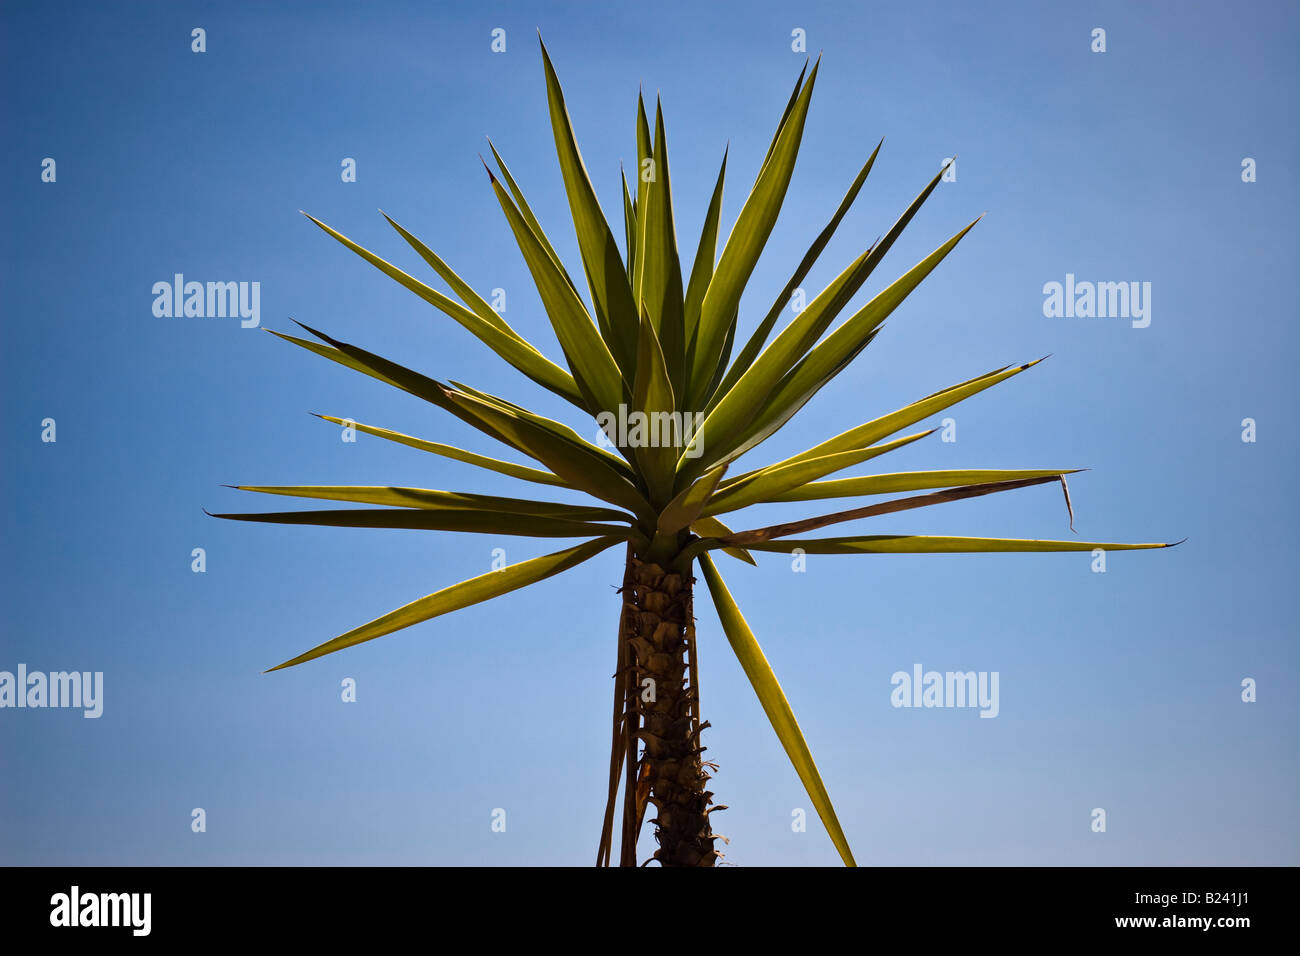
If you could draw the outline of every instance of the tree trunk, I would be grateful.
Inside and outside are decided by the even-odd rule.
[[[709,725],[699,723],[698,696],[694,682],[692,596],[694,579],[629,554],[621,629],[625,652],[626,702],[624,729],[629,741],[627,788],[625,792],[624,864],[633,853],[646,801],[655,808],[655,836],[659,845],[652,857],[664,866],[713,866],[718,857],[709,820],[712,793],[705,788],[710,777],[701,758],[700,730]],[[643,748],[634,768],[638,741]]]

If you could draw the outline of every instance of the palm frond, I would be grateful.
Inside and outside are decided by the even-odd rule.
[[[620,176],[624,250],[620,251],[583,159],[556,69],[544,45],[541,50],[549,122],[590,306],[494,144],[488,143],[497,173],[484,162],[492,191],[534,285],[562,355],[562,365],[520,334],[450,264],[389,215],[384,218],[457,299],[440,292],[314,217],[307,217],[333,239],[462,326],[523,377],[578,408],[583,423],[576,426],[451,379],[445,382],[304,325],[315,341],[275,331],[279,338],[419,398],[541,466],[522,464],[334,416],[325,421],[504,476],[588,496],[590,505],[387,485],[240,485],[243,491],[371,506],[362,508],[215,515],[247,522],[583,538],[584,543],[444,588],[287,660],[273,670],[305,662],[544,580],[623,542],[627,547],[611,741],[610,778],[598,862],[610,862],[619,774],[624,774],[623,862],[635,862],[635,843],[650,795],[653,729],[638,717],[630,668],[652,650],[644,636],[631,640],[628,620],[684,630],[690,677],[685,710],[670,720],[677,728],[688,718],[695,745],[701,730],[690,583],[698,560],[726,637],[845,864],[854,864],[846,838],[788,701],[711,557],[715,550],[754,566],[754,553],[802,551],[809,554],[1026,552],[1154,549],[1168,544],[884,534],[810,538],[804,534],[832,525],[1064,480],[1079,469],[944,469],[829,478],[933,433],[896,434],[1039,363],[1006,366],[950,386],[784,458],[741,471],[734,465],[785,426],[879,336],[885,321],[958,245],[976,219],[855,309],[852,303],[942,180],[942,169],[881,236],[846,265],[818,295],[778,329],[784,311],[846,219],[876,163],[883,139],[860,167],[840,202],[749,335],[740,337],[742,303],[789,192],[820,66],[804,64],[753,183],[719,251],[723,192],[730,152],[724,151],[688,269],[678,245],[664,110],[656,99],[652,126],[643,97],[637,95],[634,180]],[[752,506],[914,492],[921,494],[736,532],[717,517]],[[648,579],[659,582],[652,608],[635,604]],[[711,832],[694,854],[712,863]],[[638,774],[637,741],[647,745]]]

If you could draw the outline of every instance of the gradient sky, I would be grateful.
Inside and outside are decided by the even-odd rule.
[[[816,557],[798,574],[784,555],[763,555],[757,569],[718,559],[798,717],[861,864],[1295,864],[1300,861],[1296,613],[1295,275],[1297,12],[1293,4],[908,3],[580,3],[14,3],[4,4],[0,362],[4,407],[0,669],[103,671],[106,703],[98,721],[69,710],[0,710],[0,862],[20,864],[590,864],[603,810],[620,559],[617,550],[537,586],[281,673],[262,670],[405,602],[489,569],[495,547],[513,562],[565,546],[519,538],[224,523],[202,512],[296,506],[220,487],[222,483],[393,484],[517,495],[528,486],[363,435],[354,445],[307,412],[339,415],[496,455],[492,443],[434,408],[229,319],[155,318],[151,286],[172,278],[260,282],[262,326],[288,330],[291,316],[443,379],[454,377],[594,431],[559,400],[518,376],[462,329],[313,228],[302,208],[424,278],[428,272],[375,210],[383,207],[482,291],[507,290],[507,319],[557,359],[560,353],[476,155],[491,134],[571,270],[579,261],[551,140],[536,29],[544,34],[604,209],[618,214],[618,162],[633,165],[636,87],[663,96],[682,255],[691,257],[724,146],[731,143],[723,230],[734,222],[804,57],[790,50],[795,27],[824,55],[800,157],[780,221],[742,303],[742,329],[753,328],[881,135],[885,145],[859,200],[808,281],[809,299],[892,223],[947,156],[958,155],[957,181],[940,187],[857,299],[861,303],[977,215],[988,214],[843,375],[744,465],[759,466],[975,374],[1052,353],[1050,361],[956,407],[957,442],[929,438],[851,473],[957,467],[1091,467],[1070,483],[1079,536],[1094,540],[1190,540],[1175,550],[1111,554],[1101,575],[1086,554]],[[730,863],[835,865],[839,860],[704,600],[698,606],[705,736]],[[851,531],[1070,537],[1059,489],[1047,486],[848,526]],[[891,673],[924,668],[1000,672],[1000,715],[891,707]],[[1152,323],[1044,317],[1042,287],[1066,277],[1152,283]],[[745,528],[812,511],[769,504],[733,521]],[[191,28],[207,30],[207,53],[191,53]],[[340,182],[342,158],[357,160],[357,183]],[[1090,831],[1092,808],[1107,809],[1107,833]],[[190,571],[194,547],[207,549],[207,573]],[[808,810],[808,832],[791,832],[793,809]],[[1107,52],[1090,52],[1093,28],[1107,30]],[[42,158],[57,160],[57,182],[41,182]],[[1242,183],[1242,158],[1257,161],[1258,182]],[[40,441],[44,418],[57,420],[57,443]],[[491,832],[492,809],[507,810],[507,832]],[[1245,677],[1258,681],[1258,702],[1240,700]],[[506,53],[489,50],[494,27],[506,29]],[[357,703],[339,700],[346,677],[357,680]],[[207,832],[190,831],[194,807],[207,811]],[[1257,420],[1258,441],[1240,440],[1245,417]]]

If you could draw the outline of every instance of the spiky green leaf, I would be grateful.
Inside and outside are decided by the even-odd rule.
[[[512,330],[497,313],[484,303],[488,316],[465,307],[409,275],[308,214],[311,221],[346,247],[458,322],[511,365],[534,381],[579,406],[584,407],[581,393],[571,375],[548,359],[538,350]],[[472,297],[477,298],[470,288],[431,251],[392,220],[387,219],[399,232],[454,288],[462,289]]]
[[[736,313],[741,296],[775,223],[791,178],[819,65],[815,65],[787,119],[783,122],[776,143],[739,215],[722,253],[701,305],[701,313],[692,350],[692,365],[688,378],[688,408],[700,407],[703,392],[714,379],[720,362],[723,344]]]
[[[813,539],[785,538],[749,544],[748,548],[761,551],[790,552],[797,549],[810,554],[840,555],[866,553],[996,553],[1019,552],[1075,552],[1096,550],[1111,551],[1170,548],[1180,543],[1114,543],[1078,541],[920,535],[869,535]]]
[[[1030,368],[1043,360],[1039,359],[1017,367],[1005,367],[939,391],[894,412],[850,429],[803,452],[770,466],[778,467],[872,444],[903,428],[913,424]]]
[[[358,431],[424,451],[509,476],[545,485],[568,487],[567,482],[550,472],[474,453],[443,443],[431,442],[388,429],[368,425],[332,416],[316,415],[322,419],[341,426],[353,427]]]
[[[791,490],[813,483],[816,479],[897,449],[932,433],[924,432],[880,445],[834,454],[773,469],[764,469],[720,489],[708,502],[703,511],[705,515],[716,515],[740,509],[756,503],[783,500],[781,496]]]
[[[699,319],[701,303],[712,278],[717,251],[716,247],[727,160],[729,149],[724,151],[723,159],[704,220],[685,294],[683,315],[685,340],[688,344],[694,339]]]
[[[527,454],[535,458],[574,487],[631,511],[644,521],[650,522],[654,513],[649,504],[636,488],[611,465],[571,442],[566,441],[510,408],[501,407],[459,390],[448,390],[448,397],[468,414],[480,419],[505,436]]]
[[[425,530],[546,537],[581,537],[616,534],[626,539],[629,532],[616,526],[551,516],[461,509],[400,508],[322,510],[293,512],[217,513],[213,517],[250,522],[359,528]]]
[[[556,150],[595,310],[610,350],[625,374],[630,375],[635,366],[635,351],[638,329],[638,314],[627,277],[626,268],[609,225],[601,209],[578,147],[559,81],[548,53],[543,43],[542,51],[550,117]]]
[[[455,511],[498,512],[505,514],[557,517],[583,521],[627,521],[631,516],[614,509],[463,492],[392,486],[317,486],[311,485],[263,486],[239,485],[232,487],[238,490],[267,494],[378,505],[389,507]]]
[[[426,596],[318,646],[271,669],[278,671],[393,632],[441,615],[497,597],[560,573],[592,557],[619,542],[618,537],[601,537],[569,549],[526,561],[481,575]]]
[[[615,361],[606,342],[599,333],[578,294],[527,224],[509,196],[489,169],[491,186],[507,219],[571,369],[578,388],[583,394],[587,409],[593,414],[616,407],[625,398],[625,387],[620,367]],[[626,284],[626,276],[620,273],[620,280]]]
[[[755,358],[759,355],[781,312],[790,302],[795,289],[800,286],[828,243],[855,200],[871,169],[883,143],[882,139],[861,169],[830,220],[814,240],[788,282],[779,294],[765,317],[751,335],[713,394],[716,398],[729,392],[739,378],[752,364]]]
[[[662,110],[657,104],[652,162],[647,171],[651,181],[645,183],[645,198],[638,206],[638,235],[634,291],[639,313],[649,316],[674,392],[679,393],[683,390],[685,352],[683,306],[683,291],[671,196],[671,183]]]
[[[680,444],[685,444],[685,437],[677,433],[674,423],[684,423],[682,416],[676,412],[675,396],[663,352],[649,312],[643,307],[638,346],[638,358],[632,408],[644,416],[643,432],[630,450],[648,487],[652,504],[661,506],[671,499]]]
[[[855,497],[936,488],[947,488],[965,485],[1051,476],[1076,473],[1082,469],[968,469],[903,472],[823,481],[813,481],[772,496],[766,500],[776,502],[787,502],[834,498]]]
[[[712,561],[707,555],[701,555],[700,564],[725,634],[763,709],[796,771],[843,862],[848,866],[857,866],[826,789],[803,734],[787,699],[761,648]]]
[[[660,513],[657,529],[660,534],[674,534],[690,526],[698,520],[704,506],[717,487],[727,469],[727,465],[722,465],[695,481],[681,491]]]

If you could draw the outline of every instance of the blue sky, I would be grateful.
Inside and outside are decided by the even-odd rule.
[[[847,372],[744,464],[770,462],[974,374],[1052,353],[1050,361],[954,408],[956,442],[927,439],[852,473],[962,467],[1091,467],[1070,483],[1078,533],[1084,540],[1189,540],[1177,550],[1110,554],[1102,575],[1087,554],[816,557],[798,574],[784,555],[719,566],[784,685],[860,863],[889,864],[1297,864],[1296,621],[1295,293],[1296,8],[1286,3],[1180,4],[671,3],[600,10],[590,4],[13,3],[4,5],[0,366],[4,405],[0,669],[103,671],[104,716],[93,721],[72,710],[0,710],[0,862],[49,864],[578,864],[593,860],[602,810],[620,563],[615,551],[532,588],[281,673],[262,670],[414,598],[489,569],[495,547],[514,562],[560,546],[521,538],[219,523],[201,511],[278,509],[221,483],[387,484],[515,494],[519,483],[364,436],[353,445],[308,411],[347,417],[496,455],[490,442],[435,409],[227,318],[155,318],[151,286],[172,279],[260,282],[261,326],[286,330],[291,316],[443,379],[456,378],[593,431],[447,319],[314,229],[302,208],[424,278],[427,271],[375,210],[383,207],[481,290],[506,289],[508,320],[556,359],[560,354],[477,157],[491,135],[571,269],[579,261],[549,131],[536,28],[546,37],[602,205],[617,214],[619,161],[632,165],[637,84],[665,105],[680,245],[691,256],[724,146],[731,144],[723,229],[734,221],[804,57],[790,49],[795,27],[823,57],[800,158],[781,218],[741,305],[744,330],[758,321],[880,137],[886,143],[858,202],[806,283],[810,298],[891,224],[948,156],[958,164],[856,300],[862,302],[979,214],[987,214]],[[699,602],[702,691],[728,863],[834,865],[838,859],[705,601]],[[1059,490],[1048,486],[851,525],[863,532],[1069,537]],[[923,668],[1000,673],[1000,713],[891,707],[891,674]],[[1151,282],[1151,323],[1044,316],[1043,285],[1078,280]],[[747,527],[810,512],[771,504],[735,520]],[[356,159],[357,182],[340,181],[343,158]],[[192,28],[206,30],[206,53],[191,52]],[[808,811],[808,832],[792,832],[793,809]],[[207,572],[191,572],[193,548],[206,549]],[[359,699],[342,703],[339,682],[351,677]],[[1241,701],[1242,679],[1257,681],[1258,701]],[[493,809],[507,810],[506,833],[491,832]],[[191,809],[202,807],[208,830],[191,832]],[[1107,832],[1089,828],[1096,807],[1107,810]]]

